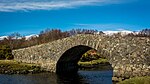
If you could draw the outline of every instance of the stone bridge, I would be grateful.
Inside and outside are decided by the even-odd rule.
[[[63,72],[77,71],[78,70],[77,65],[77,63],[81,57],[84,53],[91,49],[94,49],[108,60],[111,65],[113,69],[113,75],[116,76],[126,77],[127,76],[139,76],[150,75],[150,38],[139,37],[115,36],[116,35],[111,36],[99,35],[80,34],[75,36],[69,37],[51,42],[44,44],[39,45],[21,49],[15,50],[13,50],[13,54],[15,58],[15,60],[22,62],[31,63],[35,63],[41,65],[41,67],[48,71],[60,73]]]

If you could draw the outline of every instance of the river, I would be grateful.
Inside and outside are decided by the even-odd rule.
[[[112,84],[112,78],[113,72],[111,70],[103,71],[98,71],[94,70],[90,71],[85,70],[87,71],[79,70],[77,74],[69,75],[58,75],[54,73],[46,73],[30,74],[22,75],[16,74],[12,75],[0,74],[0,84]]]

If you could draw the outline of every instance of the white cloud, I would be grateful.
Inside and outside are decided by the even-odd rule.
[[[20,10],[22,11],[37,10],[52,10],[66,8],[74,8],[82,6],[94,6],[92,5],[100,6],[110,4],[118,4],[123,3],[129,1],[127,0],[0,0],[0,11],[11,12]]]

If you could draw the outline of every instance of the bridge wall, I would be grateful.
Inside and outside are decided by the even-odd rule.
[[[22,62],[31,63],[36,63],[40,65],[41,65],[41,67],[48,71],[55,72],[56,72],[56,65],[61,56],[69,49],[75,46],[82,45],[90,47],[97,50],[101,55],[108,59],[113,68],[114,76],[121,76],[125,77],[132,76],[137,76],[150,75],[150,38],[146,38],[124,37],[120,36],[120,37],[115,36],[111,36],[93,35],[76,35],[78,36],[74,36],[58,40],[48,43],[35,46],[27,48],[25,48],[17,50],[13,50],[13,54],[15,58],[15,60]]]

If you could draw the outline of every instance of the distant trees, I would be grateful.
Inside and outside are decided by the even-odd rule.
[[[71,36],[78,34],[94,34],[98,32],[97,30],[80,29],[73,29],[69,31],[62,31],[59,29],[46,29],[46,30],[39,32],[41,33],[37,36],[30,37],[30,39],[27,39],[20,34],[18,33],[13,33],[8,36],[8,37],[3,40],[0,40],[0,45],[6,45],[10,47],[12,49],[16,49],[28,47],[41,44],[49,42],[60,39]]]
[[[13,33],[9,35],[8,38],[8,45],[9,45],[11,49],[15,49],[19,47],[17,46],[20,46],[22,43],[22,39],[21,41],[22,37],[21,34],[17,33]]]
[[[79,34],[105,34],[101,31],[98,32],[97,30],[81,29],[73,29],[69,31],[62,31],[59,29],[46,29],[46,30],[39,32],[41,33],[37,36],[30,37],[30,39],[27,39],[20,34],[18,33],[13,33],[11,34],[6,38],[2,40],[0,40],[0,45],[6,45],[10,47],[12,49],[16,49],[28,47],[41,44],[44,43],[50,42],[56,40],[71,36]],[[134,32],[127,35],[127,36],[131,36],[146,37],[150,37],[150,29],[144,29],[142,30],[138,33],[135,32],[134,34]]]
[[[140,37],[150,37],[150,29],[144,29],[138,32],[129,33],[127,36],[131,36]]]
[[[37,38],[39,42],[39,44],[44,43],[45,43],[56,40],[71,36],[79,34],[94,34],[99,31],[95,30],[91,30],[83,29],[73,29],[69,31],[64,31],[64,32],[59,29],[46,29],[45,31],[41,31],[39,35],[39,37],[37,37]]]
[[[138,33],[140,34],[138,35],[142,36],[146,36],[150,37],[150,29],[144,29]]]
[[[73,29],[69,31],[68,32],[70,36],[78,34],[95,34],[99,31],[95,30],[83,29]]]
[[[39,44],[44,43],[45,43],[56,40],[64,38],[69,36],[69,33],[67,32],[63,32],[59,29],[46,29],[45,31],[41,31],[39,35],[39,37],[37,37],[37,38],[39,42]]]

